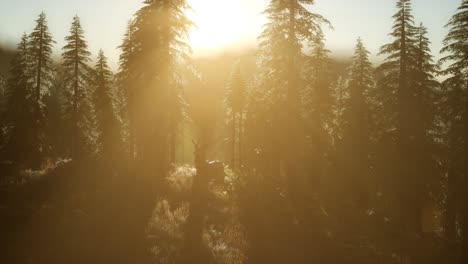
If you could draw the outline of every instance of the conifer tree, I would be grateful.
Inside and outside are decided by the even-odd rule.
[[[394,109],[397,121],[400,136],[400,140],[405,140],[407,134],[408,126],[405,114],[409,111],[410,97],[412,93],[410,90],[412,87],[409,82],[410,67],[414,64],[414,57],[410,55],[415,52],[415,29],[411,12],[411,4],[410,0],[399,0],[397,3],[398,12],[393,17],[395,20],[393,30],[390,34],[394,39],[394,41],[381,47],[379,55],[386,55],[385,62],[378,67],[383,76],[380,81],[380,85],[385,87],[386,91],[388,90],[389,95],[396,94],[388,102],[390,108]]]
[[[89,132],[87,118],[89,118],[90,80],[90,70],[88,65],[90,53],[88,49],[87,43],[84,38],[84,32],[81,26],[79,16],[74,16],[69,35],[65,37],[66,44],[63,48],[62,61],[62,65],[64,69],[64,75],[65,95],[67,99],[67,103],[65,108],[66,118],[68,119],[70,132],[70,154],[73,159],[77,159],[86,151],[83,149],[87,143],[87,137],[86,132]]]
[[[33,111],[34,121],[32,125],[32,131],[36,138],[35,142],[36,146],[34,152],[35,157],[34,164],[39,166],[41,152],[43,148],[42,143],[43,138],[42,131],[44,124],[44,115],[45,105],[43,99],[48,92],[53,80],[54,73],[53,62],[51,57],[52,53],[52,47],[55,42],[50,33],[47,24],[46,15],[42,12],[36,21],[36,25],[29,37],[29,48],[31,63],[30,68],[33,74],[34,90],[32,96],[34,103]]]
[[[414,27],[410,0],[398,0],[397,5],[398,12],[393,16],[395,20],[391,35],[395,40],[381,48],[380,55],[387,55],[385,61],[378,69],[381,76],[378,82],[380,97],[384,110],[383,116],[385,127],[380,140],[387,138],[389,143],[383,148],[389,151],[394,148],[396,150],[391,160],[382,160],[388,166],[378,173],[386,178],[383,182],[392,187],[386,190],[386,197],[389,201],[389,212],[392,216],[396,224],[395,228],[401,235],[400,240],[394,243],[405,244],[408,251],[397,252],[415,261],[421,257],[421,252],[415,243],[411,242],[411,237],[422,235],[422,228],[421,221],[423,208],[429,193],[426,185],[420,183],[429,181],[429,173],[432,169],[432,158],[429,154],[432,143],[428,133],[433,129],[434,113],[430,110],[433,103],[434,87],[436,83],[433,78],[435,70],[428,46],[429,44],[424,27]],[[394,162],[393,166],[388,165]]]
[[[64,88],[64,77],[63,68],[57,66],[57,71],[49,93],[44,99],[47,110],[45,117],[47,121],[44,129],[45,139],[45,149],[47,156],[51,158],[58,157],[67,157],[67,139],[66,123],[64,119],[64,110],[65,100],[63,86]]]
[[[468,206],[466,202],[461,203],[463,211],[457,211],[457,205],[458,201],[466,201],[467,192],[457,193],[458,185],[468,186],[467,176],[468,172],[467,162],[468,158],[468,66],[468,1],[463,0],[455,15],[451,19],[447,25],[449,32],[443,42],[444,46],[441,52],[445,55],[439,62],[441,65],[445,63],[449,65],[440,73],[448,77],[442,84],[445,96],[443,111],[446,117],[446,122],[448,129],[448,133],[447,145],[450,154],[448,168],[448,181],[446,217],[446,236],[449,242],[449,246],[454,247],[457,240],[457,217],[462,227],[462,244],[461,249],[462,255],[459,263],[466,263],[468,259]],[[464,219],[460,219],[459,216],[464,216]]]
[[[314,135],[305,130],[305,106],[303,96],[307,87],[305,68],[306,61],[303,49],[312,46],[316,36],[322,33],[322,24],[330,25],[328,21],[320,15],[310,12],[310,5],[315,2],[311,0],[294,0],[290,1],[272,0],[264,12],[267,17],[267,22],[259,38],[259,48],[258,65],[260,70],[256,77],[254,86],[249,97],[247,107],[245,136],[248,140],[248,145],[249,165],[255,163],[254,167],[259,175],[270,176],[258,178],[263,189],[262,197],[269,219],[274,219],[269,226],[252,225],[251,234],[255,239],[251,246],[259,250],[248,258],[257,263],[267,263],[271,261],[262,249],[266,247],[265,241],[278,241],[275,235],[277,230],[282,229],[282,234],[294,236],[291,244],[278,246],[286,254],[276,254],[280,259],[271,258],[278,262],[308,262],[310,256],[309,252],[293,253],[293,248],[308,248],[305,242],[313,239],[319,244],[321,237],[312,231],[310,223],[316,220],[312,207],[316,200],[310,199],[315,193],[311,190],[314,186],[312,180],[323,176],[311,173],[307,168],[311,162],[305,154],[304,147],[307,138],[316,139]],[[255,215],[248,221],[254,223],[259,220]],[[271,202],[282,200],[280,204]]]
[[[148,174],[161,175],[168,171],[171,158],[171,147],[176,136],[177,126],[180,120],[182,104],[180,100],[181,75],[179,66],[187,62],[191,49],[185,41],[192,23],[187,17],[184,11],[189,8],[187,1],[162,0],[158,1],[152,0],[145,0],[144,5],[136,14],[134,19],[129,26],[127,34],[121,47],[124,52],[120,59],[120,72],[126,86],[128,98],[128,109],[131,126],[132,136],[135,140],[136,153],[139,160],[145,163],[144,167]]]
[[[317,35],[321,33],[321,24],[329,24],[329,22],[321,16],[311,12],[304,6],[314,4],[313,0],[289,1],[272,0],[264,13],[268,16],[268,22],[259,38],[260,44],[260,53],[259,64],[265,70],[259,77],[261,85],[270,90],[271,98],[271,128],[274,132],[271,136],[271,146],[269,147],[272,157],[277,160],[273,162],[279,165],[283,159],[286,173],[290,182],[291,193],[297,193],[293,189],[300,186],[297,175],[302,174],[299,164],[300,158],[297,151],[304,142],[305,135],[300,131],[303,125],[302,114],[303,110],[300,97],[304,90],[304,82],[301,78],[301,69],[304,64],[302,49],[304,43],[311,45]],[[275,175],[282,169],[277,168]]]
[[[29,38],[25,33],[17,47],[17,52],[12,61],[10,75],[8,83],[7,111],[5,115],[5,123],[8,130],[6,151],[8,156],[14,161],[24,165],[34,165],[35,159],[37,159],[36,152],[37,137],[31,129],[35,124],[34,108],[36,103],[34,100],[34,85],[32,81],[30,68],[31,64],[31,56],[29,46]]]
[[[412,191],[419,192],[421,204],[426,203],[430,198],[430,190],[417,184],[423,182],[435,182],[437,178],[440,178],[437,162],[434,158],[438,148],[436,140],[436,137],[441,134],[440,127],[436,126],[438,115],[436,107],[440,93],[440,84],[435,78],[439,71],[439,69],[435,63],[429,46],[430,42],[427,36],[427,30],[422,23],[416,29],[416,47],[414,56],[415,66],[411,73],[411,85],[413,86],[412,107],[411,134],[413,138],[413,147],[411,155],[414,156],[412,173],[416,186],[421,186]],[[417,218],[421,219],[421,214]],[[421,228],[418,232],[422,232]]]
[[[331,83],[329,70],[330,66],[330,61],[329,56],[330,50],[326,49],[324,36],[322,32],[318,32],[312,43],[312,50],[307,67],[308,67],[307,72],[310,83],[308,89],[309,90],[307,95],[311,101],[308,106],[308,110],[316,113],[314,117],[318,119],[318,126],[325,126],[330,114],[332,101],[331,98],[331,92],[330,85]]]
[[[379,55],[386,55],[385,61],[377,70],[383,75],[379,80],[380,100],[383,102],[385,111],[385,124],[388,126],[383,129],[395,134],[382,137],[394,139],[395,142],[388,142],[384,149],[395,149],[394,157],[391,161],[390,159],[382,160],[383,164],[394,163],[392,172],[387,170],[385,177],[393,177],[390,179],[384,179],[393,186],[386,191],[386,197],[389,201],[389,213],[395,221],[396,228],[400,234],[400,238],[394,241],[394,245],[391,251],[396,251],[397,244],[404,244],[410,251],[410,246],[406,234],[412,234],[415,228],[408,223],[408,217],[420,209],[410,205],[413,197],[408,197],[412,194],[416,194],[412,189],[409,169],[411,165],[410,158],[408,155],[410,143],[410,131],[411,119],[407,117],[411,114],[411,97],[414,93],[409,78],[411,67],[415,64],[411,55],[415,48],[415,30],[411,8],[410,0],[399,0],[396,5],[398,12],[393,16],[394,20],[393,30],[390,34],[394,40],[390,43],[382,46]],[[404,257],[408,257],[408,252],[395,252]],[[378,173],[383,177],[384,173]]]
[[[342,131],[342,135],[341,142],[337,143],[340,153],[339,164],[341,168],[340,172],[345,178],[341,180],[341,184],[348,189],[348,200],[354,205],[354,209],[358,209],[362,212],[368,208],[368,201],[367,184],[369,184],[370,152],[370,125],[371,119],[368,95],[374,84],[373,77],[373,68],[369,58],[369,52],[365,47],[360,37],[356,45],[352,62],[348,72],[348,77],[345,83],[345,94],[342,105],[342,115],[340,124]]]
[[[94,107],[97,125],[97,131],[98,137],[97,144],[99,145],[100,153],[105,157],[111,157],[118,154],[118,148],[120,144],[120,130],[117,117],[115,113],[113,103],[115,96],[115,92],[112,81],[113,75],[108,65],[107,60],[102,50],[100,50],[98,55],[97,62],[94,69]]]
[[[137,49],[135,36],[136,28],[134,20],[128,20],[126,32],[123,39],[123,43],[119,47],[121,53],[119,57],[119,71],[116,76],[118,92],[121,96],[120,109],[122,121],[127,130],[125,134],[127,135],[126,141],[129,154],[133,159],[136,151],[135,144],[135,126],[137,117],[135,112],[136,108],[135,104],[134,93],[139,84],[136,75],[137,71],[135,69],[137,60],[135,56],[137,53]]]
[[[302,92],[302,100],[305,107],[305,126],[308,135],[313,135],[308,137],[304,145],[306,152],[306,159],[309,160],[308,173],[314,176],[315,179],[320,178],[324,171],[327,165],[326,155],[328,156],[331,149],[330,127],[332,107],[332,96],[330,67],[331,67],[329,56],[330,51],[325,47],[325,38],[323,32],[319,31],[314,37],[310,45],[312,50],[306,61],[304,69],[305,80],[308,84]],[[318,187],[317,181],[313,184]]]

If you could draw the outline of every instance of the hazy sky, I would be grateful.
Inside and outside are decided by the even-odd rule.
[[[119,52],[117,48],[121,42],[127,22],[140,7],[143,0],[0,0],[0,44],[16,45],[24,31],[28,33],[34,28],[34,21],[42,10],[47,13],[50,30],[57,42],[54,55],[60,55],[64,37],[67,35],[72,18],[76,13],[80,16],[91,51],[95,54],[101,47],[110,59],[111,64],[115,67]],[[261,13],[269,2],[268,0],[189,0],[196,12],[190,15],[198,25],[198,29],[194,29],[191,42],[196,56],[206,54],[214,49],[219,50],[228,50],[235,46],[253,46],[265,20]],[[312,6],[312,10],[323,15],[333,23],[334,31],[326,30],[327,46],[336,54],[349,55],[357,37],[361,36],[369,50],[374,54],[378,52],[378,48],[389,40],[388,34],[391,30],[392,22],[391,16],[395,13],[395,0],[316,0],[316,4]],[[437,56],[441,46],[441,42],[447,31],[444,27],[462,0],[413,0],[415,23],[423,22],[428,28],[434,54]]]

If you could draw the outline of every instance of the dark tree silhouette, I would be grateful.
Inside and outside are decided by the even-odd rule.
[[[467,41],[468,35],[468,1],[464,0],[458,9],[456,14],[452,17],[447,26],[450,30],[443,43],[445,45],[441,51],[445,56],[440,60],[440,65],[445,63],[449,65],[440,73],[448,77],[442,84],[445,96],[443,108],[446,119],[448,139],[448,147],[450,155],[448,158],[448,185],[446,207],[446,236],[449,241],[449,245],[452,249],[456,247],[457,235],[457,223],[461,223],[463,232],[462,237],[462,256],[458,263],[464,263],[468,261],[468,212],[467,191],[458,192],[459,185],[463,184],[466,190],[467,183],[468,167],[466,166],[468,158],[468,149],[467,145],[468,135],[468,68],[468,45]],[[458,210],[459,201],[462,201],[462,211]]]
[[[387,56],[384,63],[378,68],[385,75],[379,82],[382,91],[389,92],[386,96],[391,115],[390,120],[391,127],[388,129],[396,129],[396,145],[398,158],[395,165],[396,175],[392,180],[395,184],[393,187],[399,190],[399,194],[395,194],[394,200],[392,204],[399,207],[399,211],[394,211],[394,216],[395,220],[401,228],[401,233],[413,232],[414,228],[414,220],[410,227],[405,218],[421,209],[410,205],[413,201],[411,195],[418,193],[410,187],[410,170],[411,164],[409,155],[411,119],[407,117],[411,114],[411,97],[414,92],[409,78],[411,67],[415,65],[411,52],[415,50],[415,29],[411,12],[411,4],[409,0],[401,0],[397,2],[397,12],[393,17],[395,20],[392,33],[389,34],[394,38],[394,41],[382,47],[379,54]]]
[[[127,126],[127,132],[128,138],[126,139],[131,159],[134,158],[136,153],[136,143],[135,139],[136,123],[136,104],[133,91],[138,83],[136,79],[138,75],[136,74],[137,60],[136,53],[137,55],[137,45],[135,39],[136,26],[133,20],[128,21],[126,32],[124,36],[122,45],[118,46],[121,51],[119,59],[119,71],[116,76],[117,82],[117,86],[122,96],[121,105],[121,115]]]
[[[70,154],[73,159],[78,159],[83,156],[86,151],[87,140],[89,129],[89,124],[90,106],[89,102],[90,98],[90,69],[87,63],[90,61],[89,57],[91,54],[88,50],[87,44],[84,38],[84,32],[81,26],[79,16],[74,16],[69,35],[64,39],[67,43],[63,48],[63,52],[62,56],[63,60],[65,93],[67,99],[67,103],[65,111],[68,119],[70,132],[69,134],[70,150]]]
[[[33,96],[34,100],[34,106],[33,110],[34,122],[31,126],[34,134],[36,138],[35,143],[36,145],[34,150],[35,154],[34,163],[35,167],[39,165],[42,146],[41,146],[43,137],[42,132],[44,124],[44,107],[45,105],[43,101],[44,95],[48,93],[50,87],[52,82],[54,73],[52,57],[52,47],[55,42],[50,33],[48,27],[45,13],[41,13],[36,21],[36,25],[29,37],[29,44],[31,63],[30,68],[33,73],[34,83],[34,92]]]
[[[302,93],[302,100],[305,106],[305,128],[308,136],[305,144],[306,158],[309,162],[307,169],[308,173],[314,177],[313,184],[317,190],[319,188],[317,179],[323,177],[328,163],[326,156],[330,154],[331,143],[329,131],[332,108],[332,96],[330,66],[331,67],[329,55],[330,51],[325,46],[325,40],[323,32],[319,31],[314,37],[310,45],[312,50],[304,66],[307,84],[307,86]]]
[[[94,78],[93,82],[94,88],[94,105],[97,127],[98,138],[97,142],[100,152],[103,157],[114,159],[119,153],[119,149],[121,144],[120,139],[120,128],[117,117],[114,110],[115,92],[112,81],[113,75],[108,66],[107,59],[101,49],[98,55],[97,62],[94,69]]]
[[[429,193],[428,185],[420,183],[430,180],[430,176],[436,172],[430,150],[433,146],[433,140],[430,136],[430,132],[434,127],[434,114],[432,110],[434,103],[434,93],[437,83],[433,80],[436,69],[428,48],[429,44],[424,27],[415,27],[413,21],[411,2],[407,0],[401,0],[396,3],[398,11],[394,16],[395,21],[391,35],[395,40],[381,48],[380,55],[387,55],[385,61],[379,68],[379,72],[382,76],[379,81],[379,87],[386,113],[387,130],[382,138],[394,138],[395,154],[394,176],[386,175],[392,179],[387,179],[392,189],[388,191],[387,199],[391,201],[391,214],[396,224],[395,230],[401,234],[399,243],[406,245],[401,253],[403,257],[409,257],[414,260],[422,258],[422,253],[413,239],[422,235],[422,215],[424,206],[428,203]],[[385,148],[392,149],[393,142]]]
[[[8,158],[23,165],[30,165],[37,156],[33,156],[36,150],[36,136],[31,129],[31,125],[35,123],[33,113],[33,108],[35,104],[33,100],[33,85],[31,82],[31,59],[28,46],[29,40],[28,36],[24,34],[17,48],[17,52],[11,64],[10,77],[8,81],[8,86],[7,109],[5,115],[5,123],[8,130],[6,142],[6,150]]]
[[[370,112],[369,94],[374,85],[373,74],[374,69],[369,59],[369,52],[365,47],[361,39],[359,37],[355,48],[352,63],[348,71],[348,76],[345,82],[345,90],[342,95],[341,114],[339,122],[341,130],[341,136],[340,141],[336,143],[339,157],[340,174],[344,177],[340,184],[346,188],[344,199],[351,203],[351,208],[363,212],[369,208],[370,160],[370,130],[372,119]]]

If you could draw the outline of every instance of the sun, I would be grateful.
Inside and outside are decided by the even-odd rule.
[[[243,17],[245,10],[245,6],[243,5],[243,1],[225,0],[188,0],[189,3],[193,9],[193,11],[189,11],[187,15],[197,26],[190,33],[190,44],[196,53],[201,53],[210,52],[216,50],[220,50],[241,41],[243,37],[243,32],[246,26],[247,21],[243,21]]]

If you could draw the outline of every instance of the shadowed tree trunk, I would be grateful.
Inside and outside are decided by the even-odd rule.
[[[231,165],[233,170],[237,169],[236,168],[235,165],[235,154],[236,136],[236,114],[233,110],[232,115],[232,134],[231,159]]]
[[[468,263],[468,201],[467,203],[468,195],[468,141],[468,118],[466,115],[465,118],[465,169],[464,167],[465,172],[465,176],[463,184],[464,184],[464,192],[462,193],[463,199],[463,210],[462,215],[463,219],[462,226],[462,241],[461,250],[462,254],[461,256],[460,263]],[[465,101],[465,110],[468,114],[468,92],[466,91]],[[468,85],[468,82],[465,84]]]
[[[182,254],[182,258],[180,263],[184,264],[195,263],[207,263],[209,259],[209,254],[206,248],[204,247],[202,238],[204,226],[204,222],[207,206],[207,198],[209,183],[208,164],[206,160],[206,151],[207,147],[205,142],[200,144],[195,144],[195,164],[197,172],[193,179],[192,190],[192,194],[189,212],[185,228],[185,245]]]
[[[239,114],[238,127],[239,125],[238,138],[238,168],[241,169],[242,169],[242,138],[243,122],[243,118],[242,109]]]
[[[448,243],[449,250],[453,253],[455,253],[454,249],[456,245],[456,232],[457,200],[457,176],[455,168],[455,155],[451,155],[449,163],[448,179],[447,194],[446,208],[445,227],[445,237]],[[452,128],[450,132],[450,147],[453,147],[456,141],[456,139]]]

